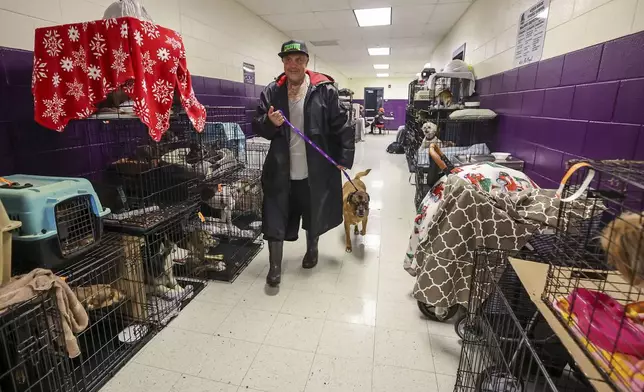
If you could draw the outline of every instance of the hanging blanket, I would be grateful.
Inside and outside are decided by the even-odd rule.
[[[557,223],[560,201],[555,195],[555,191],[537,189],[529,180],[523,188],[516,188],[513,184],[508,190],[508,184],[518,183],[518,178],[506,178],[502,181],[491,181],[487,178],[479,177],[475,184],[456,175],[450,175],[436,185],[444,187],[441,196],[436,202],[435,193],[430,192],[421,206],[421,213],[417,219],[417,223],[428,225],[419,240],[412,259],[418,264],[414,271],[417,277],[413,292],[415,298],[424,303],[441,308],[460,304],[467,305],[475,250],[480,247],[508,250],[521,249],[532,234],[540,232],[548,227],[554,227]],[[587,219],[589,215],[581,205],[571,207],[569,217],[576,219]],[[496,168],[501,174],[518,173],[487,163],[485,169]],[[480,170],[482,165],[471,165],[470,170]]]
[[[35,119],[40,125],[61,132],[70,120],[87,118],[95,112],[97,104],[105,100],[108,94],[120,88],[132,99],[134,112],[149,128],[150,135],[158,142],[168,127],[175,90],[179,93],[181,103],[194,126],[200,133],[203,129],[206,117],[206,110],[196,99],[187,67],[185,50],[180,33],[131,17],[119,18],[40,28],[35,31],[34,62],[32,80],[32,90],[34,97]]]

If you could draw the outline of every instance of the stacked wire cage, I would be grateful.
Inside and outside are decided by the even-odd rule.
[[[108,214],[100,217],[104,233],[83,256],[46,267],[66,278],[76,295],[83,300],[90,317],[90,326],[78,336],[82,351],[81,356],[72,360],[72,382],[77,390],[94,391],[132,356],[150,335],[167,324],[207,283],[200,253],[199,233],[194,223],[199,221],[199,195],[197,187],[201,173],[201,150],[193,127],[178,114],[170,118],[170,127],[159,142],[152,140],[146,127],[136,118],[93,119],[72,122],[61,135],[28,123],[14,135],[17,152],[17,167],[22,171],[54,178],[64,176],[90,180],[77,191],[81,194],[97,195]],[[77,220],[67,231],[81,226]],[[43,161],[56,164],[43,165]]]
[[[89,323],[85,329],[76,335],[81,354],[70,360],[71,374],[74,390],[83,391],[96,391],[127,361],[133,356],[152,335],[152,321],[146,296],[145,270],[140,249],[134,249],[134,243],[125,234],[109,233],[103,239],[99,247],[85,256],[83,260],[63,270],[58,273],[68,284],[88,314]]]
[[[4,392],[65,392],[73,390],[73,382],[70,376],[71,370],[64,342],[63,332],[60,315],[53,292],[43,292],[29,300],[3,310],[0,314],[0,390]]]
[[[209,242],[204,244],[200,250],[204,264],[203,268],[210,279],[229,281],[233,281],[253,259],[261,249],[262,243],[260,239],[262,224],[262,200],[263,196],[261,182],[262,167],[270,145],[264,143],[247,143],[246,138],[239,125],[245,114],[245,107],[208,107],[206,126],[203,133],[197,136],[198,143],[203,152],[203,159],[207,172],[204,176],[200,176],[198,185],[200,222],[195,222],[195,227],[203,238],[209,238]]]
[[[490,146],[494,136],[495,124],[494,120],[486,119],[471,119],[465,120],[451,119],[450,115],[454,110],[435,109],[428,111],[420,111],[416,118],[415,134],[410,135],[412,142],[409,148],[409,153],[414,154],[413,163],[416,189],[415,198],[415,204],[417,208],[427,193],[443,174],[429,154],[429,144],[436,144],[442,152],[456,167],[476,162],[495,159],[490,155]]]
[[[563,204],[551,243],[550,264],[542,298],[605,380],[616,391],[644,391],[644,327],[642,323],[644,316],[644,222],[644,162],[621,161],[571,161],[578,169],[568,180],[562,192]]]
[[[574,360],[548,324],[522,284],[508,257],[512,255],[538,261],[540,256],[531,252],[510,252],[493,249],[479,249],[476,253],[467,313],[464,324],[462,349],[455,387],[456,392],[476,391],[483,392],[510,391],[514,392],[535,391],[552,392],[556,391],[577,392],[594,390],[591,383],[578,368]]]

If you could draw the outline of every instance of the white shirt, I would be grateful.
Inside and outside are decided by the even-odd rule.
[[[290,157],[290,176],[291,180],[302,180],[308,178],[308,168],[306,152],[306,142],[291,127],[289,145]],[[300,88],[300,92],[297,99],[293,100],[289,99],[289,121],[300,130],[304,133],[304,103],[307,91],[310,84],[310,79],[308,75],[305,75],[305,79]]]

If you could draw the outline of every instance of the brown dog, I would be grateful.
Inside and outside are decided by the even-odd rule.
[[[355,225],[354,232],[355,236],[359,233],[358,224],[362,223],[361,235],[365,235],[368,221],[370,195],[367,192],[365,184],[360,179],[370,173],[371,169],[366,170],[357,174],[353,180],[355,187],[348,181],[343,186],[343,211],[345,232],[346,252],[352,252],[352,244],[350,234],[351,225]]]

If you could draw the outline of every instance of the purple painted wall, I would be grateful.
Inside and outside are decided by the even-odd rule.
[[[395,119],[387,122],[387,129],[397,130],[398,127],[405,124],[405,117],[407,102],[409,102],[405,99],[392,99],[388,100],[385,100],[383,105],[386,114],[393,113]],[[364,106],[364,99],[355,99],[353,103],[358,103]]]
[[[593,159],[644,159],[644,32],[642,32],[487,77],[476,82],[482,107],[492,109],[501,114],[495,149],[508,152],[526,161],[526,173],[542,186],[556,188],[564,172],[565,164],[568,159],[583,157]]]

